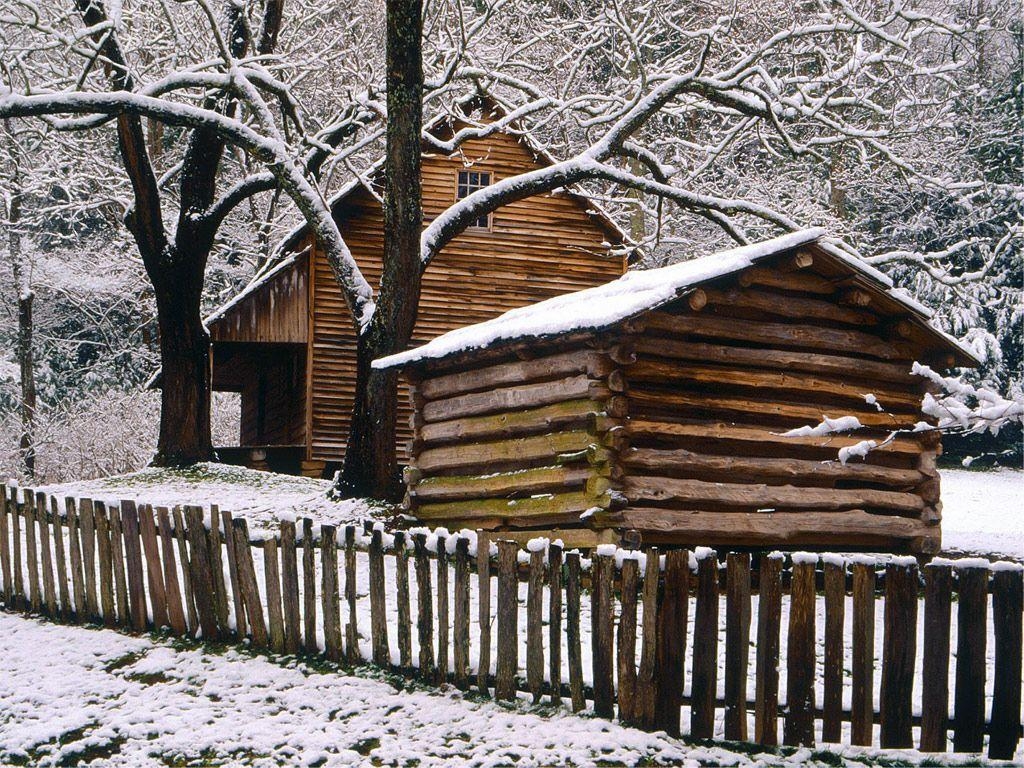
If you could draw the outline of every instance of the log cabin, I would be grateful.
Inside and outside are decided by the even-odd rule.
[[[910,372],[915,360],[939,369],[978,365],[970,351],[928,323],[928,310],[894,287],[884,275],[826,240],[821,230],[806,231],[649,271],[635,271],[607,284],[507,312],[499,318],[442,335],[424,346],[375,361],[376,367],[401,367],[412,386],[414,440],[406,475],[408,512],[427,524],[500,530],[512,538],[553,535],[573,547],[625,541],[664,545],[843,549],[932,553],[940,546],[939,435],[921,408],[928,383]]]
[[[220,460],[257,468],[316,476],[330,476],[343,459],[355,388],[355,333],[348,309],[326,259],[304,226],[285,238],[279,260],[206,320],[212,343],[213,390],[240,393],[241,425],[238,445],[217,447]],[[630,255],[623,234],[595,202],[570,189],[511,203],[484,217],[445,247],[425,271],[414,340],[418,345],[454,328],[490,319],[509,309],[603,283],[622,275]],[[511,130],[496,130],[466,140],[455,153],[441,154],[425,142],[422,162],[424,218],[428,221],[462,197],[501,178],[555,162],[529,135]],[[383,250],[383,220],[379,188],[380,162],[369,174],[345,187],[332,201],[332,212],[349,247],[371,285],[379,282]],[[500,113],[493,104],[477,104],[471,118],[438,118],[427,128],[435,138],[448,142],[458,130],[490,124]],[[409,441],[407,395],[402,393],[397,442],[403,458]]]

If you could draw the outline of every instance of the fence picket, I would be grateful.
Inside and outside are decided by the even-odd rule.
[[[248,627],[251,632],[253,646],[257,648],[266,648],[268,644],[268,635],[257,581],[251,551],[247,520],[243,517],[232,520],[233,534],[235,541],[236,564],[238,569],[239,583]]]
[[[925,567],[924,626],[922,681],[922,711],[919,750],[929,752],[945,752],[947,745],[949,692],[948,685],[948,670],[950,655],[952,569],[949,565],[930,563]]]
[[[234,634],[239,639],[246,636],[246,618],[239,577],[236,556],[236,545],[234,533],[232,514],[226,510],[221,510],[220,515],[224,535],[225,551],[228,563],[228,576],[230,584],[235,623]]]
[[[23,493],[23,499],[21,507],[23,519],[25,523],[26,545],[26,564],[28,568],[29,604],[31,611],[39,612],[43,605],[38,564],[38,548],[33,493],[26,488]]]
[[[186,519],[186,529],[189,542],[191,575],[194,599],[200,627],[205,640],[215,640],[220,636],[213,596],[214,586],[209,550],[209,538],[204,523],[202,507],[188,506],[185,511]]]
[[[1013,760],[1020,737],[1022,652],[1022,617],[1024,590],[1024,576],[1019,569],[1000,569],[993,574],[993,616],[995,653],[994,686],[988,755],[990,759]]]
[[[281,585],[277,539],[269,538],[263,541],[265,594],[266,594],[270,649],[278,653],[284,652],[285,642],[285,634],[282,604]]]
[[[408,554],[405,532],[399,531],[395,533],[394,541],[396,564],[396,589],[397,617],[398,621],[397,632],[400,666],[404,669],[408,670],[412,669],[411,633],[411,619]]]
[[[0,578],[2,578],[2,589],[0,595],[9,609],[13,604],[14,588],[12,576],[9,524],[10,516],[8,509],[9,505],[6,486],[0,486]]]
[[[306,517],[302,522],[303,535],[302,540],[303,558],[303,649],[308,654],[317,653],[319,649],[316,631],[316,616],[317,610],[315,568],[315,551],[313,529],[313,521]]]
[[[514,541],[500,540],[498,544],[498,585],[497,618],[498,627],[497,638],[497,663],[495,687],[495,695],[498,700],[513,700],[515,696],[518,664],[518,587],[517,562],[518,546]]]
[[[47,614],[52,617],[56,615],[57,605],[54,576],[53,557],[47,510],[47,502],[45,494],[38,491],[35,495],[35,513],[39,528],[39,543],[44,603]]]
[[[544,677],[543,616],[544,551],[539,549],[530,553],[527,596],[527,683],[534,703],[539,703],[542,697]]]
[[[443,535],[437,535],[437,546],[436,570],[437,576],[437,630],[438,636],[437,669],[436,681],[440,684],[446,682],[448,674],[450,633],[449,627],[450,609],[448,582],[448,565],[447,538]]]
[[[140,537],[138,511],[134,502],[129,500],[120,501],[121,518],[124,541],[124,552],[127,577],[131,624],[136,631],[145,630],[147,616]],[[200,591],[205,585],[201,583],[195,584],[197,578],[193,572],[193,582],[195,586],[197,599]],[[204,637],[210,638],[214,636],[207,633],[204,625]],[[193,562],[195,562],[195,545],[193,544]]]
[[[480,645],[477,678],[477,689],[485,697],[489,695],[488,680],[490,671],[491,633],[491,590],[490,567],[490,540],[486,531],[477,529],[477,565],[478,579],[479,641]]]
[[[875,610],[875,576],[874,565],[869,562],[854,561],[852,568],[853,613],[851,719],[851,744],[861,746],[871,746],[873,738],[874,709],[873,700]]]
[[[456,541],[454,577],[453,632],[454,683],[461,690],[467,690],[469,686],[470,632],[470,569],[468,549],[469,541],[466,537],[460,536]]]
[[[345,584],[344,588],[348,610],[349,620],[347,624],[345,649],[347,658],[350,664],[360,663],[362,657],[359,645],[359,637],[356,606],[357,589],[356,584],[356,577],[355,526],[347,525],[345,531]]]
[[[655,728],[656,701],[658,688],[656,681],[658,618],[658,595],[660,576],[660,557],[658,548],[647,549],[643,586],[642,602],[643,606],[641,658],[637,678],[637,697],[635,717],[639,726],[650,731]]]
[[[548,587],[549,595],[548,610],[550,702],[555,705],[560,705],[562,700],[561,692],[562,682],[562,573],[563,553],[562,546],[556,543],[550,543],[548,553],[549,566],[548,573]]]
[[[637,622],[637,597],[639,582],[639,565],[636,559],[623,559],[621,571],[620,606],[621,606],[617,640],[617,660],[619,720],[627,725],[637,722],[637,680],[636,657]]]
[[[791,581],[789,626],[787,652],[787,704],[784,725],[784,743],[793,746],[812,746],[814,742],[815,688],[815,559],[794,556]]]
[[[889,563],[886,572],[883,653],[880,700],[880,743],[883,748],[909,748],[913,746],[912,729],[912,702],[916,641],[917,613],[917,564]]]
[[[747,677],[748,673],[751,608],[750,557],[749,553],[729,553],[727,557],[725,668],[725,709],[724,734],[726,739],[747,741]]]
[[[844,562],[829,560],[824,563],[825,631],[824,640],[822,741],[827,742],[837,742],[841,741],[843,710],[842,704],[843,682],[843,638],[845,611],[845,567]]]
[[[213,588],[213,607],[221,637],[228,637],[230,633],[227,586],[224,575],[222,542],[224,537],[221,528],[221,515],[218,505],[210,505],[210,528],[208,534],[208,549]]]
[[[337,546],[337,529],[332,525],[321,525],[321,562],[322,568],[321,591],[325,655],[330,661],[339,662],[342,657],[342,636],[340,614],[339,568]],[[349,538],[354,539],[354,527],[349,525],[346,529],[346,562],[350,547]],[[353,644],[349,649],[348,657],[351,664],[356,657],[358,646]],[[345,583],[346,595],[349,591],[349,585]]]
[[[708,739],[713,737],[715,708],[717,691],[719,591],[718,574],[718,563],[716,553],[712,552],[698,559],[697,595],[694,626],[691,719],[691,734],[693,738]]]
[[[386,608],[386,586],[383,544],[383,531],[379,528],[373,528],[369,548],[369,586],[371,618],[372,656],[374,663],[380,666],[390,665],[390,655]]]
[[[64,535],[58,503],[56,497],[50,497],[49,502],[51,513],[51,521],[53,538],[59,608],[61,619],[66,622],[70,620],[71,616],[67,560],[65,550]]]
[[[430,563],[426,546],[426,535],[416,533],[413,538],[414,542],[415,571],[417,586],[417,618],[419,653],[419,675],[425,679],[431,679],[434,666],[433,639],[433,608]]]
[[[185,636],[188,632],[174,552],[174,542],[169,513],[167,507],[157,507],[157,515],[163,562],[165,593],[167,601],[168,621],[172,631],[176,636]]]
[[[97,555],[99,570],[100,598],[104,624],[109,627],[115,625],[119,618],[115,612],[114,591],[114,578],[113,559],[109,513],[105,504],[97,501],[94,508],[94,513],[96,525]],[[125,626],[130,626],[129,622],[125,620]]]
[[[84,574],[84,595],[87,619],[91,621],[97,621],[99,614],[97,591],[96,559],[95,518],[94,504],[89,498],[82,498],[79,502],[78,515],[81,538],[82,558]],[[19,578],[21,570],[19,565],[16,571],[16,585]],[[20,548],[15,550],[15,555],[20,558]]]
[[[772,747],[778,743],[778,694],[782,589],[781,576],[783,561],[781,555],[769,554],[761,557],[759,567],[758,590],[758,616],[755,679],[755,742]]]
[[[67,496],[64,500],[65,506],[65,516],[68,528],[68,546],[70,558],[70,571],[75,618],[80,622],[86,619],[84,574],[83,569],[78,517],[74,499]]]
[[[166,591],[162,565],[157,541],[156,524],[152,507],[148,505],[138,507],[139,532],[141,539],[143,553],[146,563],[146,571],[149,590],[150,603],[152,610],[154,627],[158,628],[169,625]]]
[[[573,713],[584,709],[586,705],[584,694],[582,667],[582,653],[580,627],[581,566],[579,552],[568,552],[566,556],[566,620],[567,654],[570,694]]]
[[[656,686],[655,711],[655,725],[674,736],[679,736],[686,647],[686,632],[689,609],[690,553],[685,550],[672,550],[665,554],[665,572],[662,598],[658,609],[657,644],[655,667]],[[696,654],[694,660],[694,685],[696,680],[698,666]],[[693,652],[697,653],[696,639]],[[694,689],[695,699],[698,690]],[[715,632],[717,636],[717,618]]]
[[[958,569],[959,587],[957,647],[956,660],[954,706],[954,734],[953,743],[955,752],[980,752],[983,747],[985,718],[985,690],[987,634],[987,613],[989,570],[983,567],[967,567]]]
[[[280,520],[280,541],[282,584],[282,591],[285,631],[284,651],[289,654],[297,654],[301,646],[301,619],[296,541],[297,537],[295,522],[288,520]]]
[[[174,531],[177,544],[182,575],[183,596],[185,603],[189,629],[191,636],[196,637],[199,631],[199,622],[195,599],[190,560],[186,532],[186,525],[181,507],[176,506],[173,510]],[[248,532],[246,527],[246,546],[248,546]]]
[[[123,546],[123,527],[120,515],[120,510],[115,506],[108,509],[111,563],[116,601],[116,623],[122,626],[131,627],[127,584]]]

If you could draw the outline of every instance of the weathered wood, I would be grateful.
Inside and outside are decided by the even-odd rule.
[[[845,609],[845,563],[829,559],[824,564],[825,631],[824,640],[822,742],[837,743],[841,741],[842,733],[843,703],[842,705],[844,659],[843,640]]]
[[[272,537],[263,541],[264,572],[265,590],[268,611],[269,641],[271,650],[277,653],[284,653],[284,626],[279,562],[278,553],[278,541]]]
[[[1022,612],[1024,608],[1024,583],[1021,570],[998,570],[993,575],[993,621],[995,650],[994,687],[991,712],[990,735],[988,755],[990,759],[1013,760],[1020,738],[1021,711],[1022,639]]]
[[[422,521],[480,521],[488,519],[500,519],[511,525],[531,526],[579,523],[579,514],[594,507],[607,508],[613,504],[614,498],[608,494],[594,495],[584,491],[572,493],[548,494],[512,500],[501,498],[451,502],[416,506],[415,514]]]
[[[855,560],[852,566],[852,676],[851,743],[860,746],[872,746],[874,706],[873,702],[875,607],[875,572],[872,562],[859,562]]]
[[[499,540],[498,545],[497,656],[495,688],[496,699],[510,701],[514,699],[516,688],[516,675],[518,667],[518,592],[517,561],[518,545],[513,541]]]
[[[814,746],[815,689],[815,561],[794,557],[790,595],[790,609],[787,654],[787,705],[784,723],[784,743],[793,746]]]
[[[13,487],[3,486],[4,494],[9,494],[9,507],[11,518],[12,574],[12,581],[14,589],[14,602],[16,608],[24,608],[26,604],[26,598],[24,582],[22,550],[22,532],[24,520],[23,514],[18,505],[16,491]],[[93,610],[90,614],[90,618],[95,617],[96,613],[95,589],[94,588]],[[91,502],[89,502],[90,527],[91,526],[92,512]],[[87,501],[83,499],[83,504]]]
[[[490,565],[490,539],[487,532],[477,529],[477,555],[476,559],[478,578],[479,644],[480,642],[477,683],[477,690],[486,697],[489,693],[488,678],[490,671],[491,645],[491,588]]]
[[[208,533],[209,543],[208,547],[213,587],[213,598],[214,610],[221,637],[227,637],[230,631],[229,618],[227,585],[225,581],[222,550],[223,536],[221,529],[221,515],[218,505],[210,505],[210,528]]]
[[[387,588],[385,574],[383,544],[383,532],[381,528],[374,528],[371,535],[368,554],[369,558],[369,589],[371,617],[372,658],[374,663],[380,666],[390,666],[390,657],[386,605],[386,596]]]
[[[108,512],[112,571],[116,598],[116,622],[122,626],[130,626],[130,611],[123,545],[123,527],[118,507],[111,507]]]
[[[0,484],[0,577],[2,577],[2,589],[0,593],[7,608],[13,607],[14,593],[11,559],[10,525],[9,521],[11,516],[8,510],[8,501],[7,486]],[[79,612],[81,603],[77,602],[76,607]]]
[[[614,714],[614,611],[612,591],[614,572],[614,560],[611,556],[598,553],[592,559],[591,608],[591,630],[594,712],[598,717],[612,718]]]
[[[404,670],[412,670],[410,593],[409,580],[408,555],[405,532],[397,531],[394,536],[396,585],[397,619],[397,639],[399,651],[399,663]]]
[[[706,302],[724,309],[740,308],[757,310],[773,315],[801,320],[809,320],[813,319],[859,326],[873,326],[879,324],[879,318],[876,314],[823,300],[752,289],[742,290],[734,287],[722,290],[705,289]]]
[[[450,631],[449,569],[448,563],[447,536],[437,534],[437,560],[436,564],[437,582],[437,635],[438,639],[437,662],[437,680],[440,685],[447,682],[449,662]]]
[[[580,630],[580,612],[581,570],[580,557],[577,552],[568,552],[566,556],[566,624],[568,672],[571,703],[573,712],[583,711],[586,705],[582,672],[582,654]]]
[[[49,616],[55,616],[57,612],[57,599],[55,586],[53,556],[46,499],[45,493],[37,492],[35,496],[35,512],[39,527],[39,545],[44,607]]]
[[[786,290],[827,295],[836,292],[836,286],[829,279],[813,273],[806,273],[794,274],[768,267],[754,266],[746,269],[737,278],[740,285],[744,287],[759,285],[780,288]]]
[[[30,610],[37,613],[42,609],[43,601],[39,571],[38,538],[33,494],[31,490],[23,489],[23,502],[21,506],[22,516],[24,521],[26,546],[26,563],[28,570],[29,604]]]
[[[252,556],[247,521],[243,516],[232,520],[233,533],[235,541],[235,552],[240,588],[246,616],[254,647],[264,649],[268,647],[268,634]]]
[[[440,469],[451,470],[472,467],[485,467],[490,464],[529,461],[584,451],[596,441],[595,436],[584,430],[573,430],[497,441],[455,445],[426,449],[416,455],[415,466],[424,472],[429,473]]]
[[[776,554],[765,554],[760,558],[758,585],[758,616],[755,669],[755,731],[754,740],[758,743],[774,747],[778,742],[778,694],[782,590],[781,575],[783,564],[783,556]]]
[[[85,582],[82,558],[82,551],[79,519],[75,501],[72,497],[65,497],[65,517],[68,529],[68,544],[70,564],[70,573],[75,617],[79,623],[84,623],[87,619],[85,596]],[[5,495],[0,488],[0,497]]]
[[[985,724],[985,691],[987,635],[987,613],[989,570],[985,567],[962,567],[958,569],[959,595],[957,617],[957,644],[954,699],[954,729],[953,744],[955,752],[981,752],[983,747]]]
[[[239,639],[247,635],[245,610],[241,590],[237,564],[236,543],[233,525],[232,514],[226,510],[222,510],[220,514],[223,529],[226,548],[226,554],[228,565],[228,577],[230,582],[233,610],[235,622],[234,632]]]
[[[580,398],[600,399],[605,390],[598,382],[583,374],[557,380],[493,389],[426,402],[420,410],[425,421],[429,423],[476,415],[529,408]]]
[[[470,627],[470,566],[468,550],[469,540],[461,535],[456,541],[453,604],[453,668],[455,685],[461,690],[469,690]]]
[[[332,525],[321,525],[321,591],[325,654],[328,660],[338,662],[342,657],[342,639],[340,613],[339,572],[337,545],[337,528]],[[354,662],[358,647],[356,642],[347,653],[350,663]],[[352,538],[354,544],[354,526],[346,526],[346,560],[348,555],[349,543],[349,529],[352,529]],[[347,595],[350,587],[346,580],[345,590]],[[354,582],[351,586],[353,593],[355,589]]]
[[[173,634],[180,637],[185,636],[188,631],[181,591],[179,584],[174,547],[173,533],[168,508],[158,506],[157,511],[159,530],[163,560],[164,582],[168,613],[168,621]]]
[[[289,654],[297,654],[301,647],[301,636],[302,628],[300,602],[298,567],[296,544],[297,535],[295,522],[290,520],[280,520],[280,543],[283,611],[285,628],[284,651]]]
[[[196,608],[194,591],[191,573],[190,558],[187,540],[186,526],[183,512],[181,506],[175,506],[172,513],[174,525],[174,529],[182,572],[182,586],[190,635],[196,637],[199,631],[199,620]]]
[[[951,604],[952,588],[952,567],[944,564],[930,563],[924,568],[925,584],[924,607],[924,640],[923,645],[920,750],[926,752],[945,752],[947,743],[949,693],[948,674],[950,655]]]
[[[527,597],[527,655],[526,662],[527,684],[535,704],[540,702],[543,690],[544,674],[543,619],[544,549],[537,549],[530,552]]]
[[[71,618],[71,610],[68,577],[68,563],[65,552],[64,529],[56,496],[50,497],[49,502],[51,515],[50,519],[52,528],[58,599],[61,619],[66,622]],[[3,536],[0,532],[0,547],[3,547]]]
[[[757,483],[720,483],[659,477],[625,477],[622,490],[631,501],[645,500],[689,504],[715,504],[763,509],[770,506],[793,510],[810,509],[817,511],[860,509],[867,507],[883,508],[905,513],[918,513],[925,507],[922,499],[915,494],[863,489],[824,489]]]
[[[658,608],[657,621],[657,641],[655,667],[656,688],[654,706],[655,726],[674,736],[680,735],[680,722],[686,651],[686,631],[689,607],[689,553],[685,550],[670,550],[665,557],[664,592]],[[698,640],[695,630],[693,684],[697,685],[698,665],[706,663],[706,658],[698,664],[698,657],[707,651],[706,645],[698,651]],[[695,696],[704,694],[699,688],[693,688]],[[701,615],[696,620],[706,622],[706,615]]]
[[[521,494],[583,486],[594,473],[592,468],[552,467],[542,467],[533,469],[523,469],[502,473],[494,473],[481,476],[447,476],[426,478],[410,488],[410,496],[418,501],[429,500],[452,500],[486,498],[514,493]]]
[[[635,709],[635,718],[638,726],[646,730],[651,730],[655,728],[656,703],[659,689],[656,677],[658,646],[658,624],[659,618],[658,597],[660,577],[660,555],[657,547],[647,548],[643,585],[642,644],[640,661],[636,684],[637,690],[637,699]]]
[[[204,639],[213,641],[219,637],[219,631],[213,597],[214,586],[209,551],[209,541],[204,523],[203,508],[196,506],[188,506],[185,510],[187,533],[190,551],[190,565],[192,585],[199,625]]]
[[[695,612],[692,684],[691,737],[699,739],[713,738],[715,709],[717,694],[719,591],[717,556],[712,551],[698,558],[698,568]]]
[[[151,506],[145,505],[138,509],[139,530],[146,566],[147,580],[154,627],[158,629],[169,625],[166,592],[161,561],[157,541],[156,524]]]
[[[345,653],[350,664],[361,663],[362,655],[359,645],[359,635],[356,604],[357,593],[356,574],[355,526],[349,524],[345,529],[345,584],[344,589],[349,617],[345,632]]]
[[[419,652],[419,675],[426,679],[432,679],[434,672],[434,657],[433,606],[430,561],[426,545],[426,535],[416,533],[413,537],[414,545],[415,571],[417,586],[417,617]]]
[[[114,626],[118,618],[115,606],[113,576],[113,560],[109,519],[106,505],[102,502],[96,502],[94,509],[95,530],[97,545],[97,561],[99,573],[99,590],[103,621],[106,626],[110,627]]]
[[[884,748],[913,748],[912,725],[912,704],[917,622],[917,567],[912,563],[890,562],[886,570],[883,651],[880,697],[880,745]]]
[[[136,631],[144,631],[147,624],[147,614],[138,511],[133,500],[121,500],[120,505],[124,544],[125,565],[127,573],[127,580],[131,626]],[[195,573],[192,573],[194,590],[202,589],[204,584],[196,584]],[[215,625],[213,635],[206,635],[204,624],[204,638],[216,637]],[[192,560],[196,560],[194,546]]]
[[[560,544],[553,542],[548,545],[548,602],[549,658],[550,703],[560,705],[562,701],[561,693],[562,679],[562,632],[563,620],[562,616],[563,594],[562,576],[563,548]]]
[[[490,438],[510,438],[586,425],[597,426],[601,419],[600,415],[608,411],[606,404],[589,398],[559,402],[535,408],[519,409],[490,415],[476,416],[423,424],[418,431],[418,439],[425,445],[433,445],[460,440],[480,440]]]
[[[318,653],[319,649],[316,631],[316,618],[317,608],[315,574],[315,546],[313,534],[313,524],[311,519],[305,517],[302,522],[303,530],[302,544],[303,552],[303,650],[308,654]]]
[[[747,677],[749,662],[751,607],[751,562],[749,553],[729,553],[727,557],[725,662],[725,709],[724,732],[725,738],[730,740],[747,741]]]
[[[624,725],[638,722],[637,670],[636,663],[637,617],[637,603],[639,580],[639,565],[637,560],[631,558],[623,560],[621,572],[620,593],[620,602],[621,606],[617,640],[617,691],[619,719]]]

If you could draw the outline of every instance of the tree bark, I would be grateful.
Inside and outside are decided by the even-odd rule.
[[[395,448],[395,430],[397,415],[397,372],[372,370],[372,359],[404,349],[408,345],[416,319],[421,286],[420,237],[422,228],[421,149],[423,79],[422,60],[422,0],[388,0],[386,41],[387,73],[387,122],[384,205],[384,266],[376,309],[367,328],[361,330],[357,347],[357,388],[345,461],[335,490],[341,495],[396,499],[402,489]]]

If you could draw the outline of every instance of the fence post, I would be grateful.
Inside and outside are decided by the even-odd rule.
[[[539,703],[542,696],[544,672],[543,627],[544,552],[542,548],[530,549],[527,601],[527,682],[534,704]]]
[[[656,673],[658,646],[658,595],[660,579],[660,558],[659,551],[655,546],[646,551],[642,601],[643,608],[641,657],[637,679],[636,719],[640,727],[649,730],[656,728],[655,718],[658,689],[656,678]]]
[[[515,696],[518,664],[518,591],[517,563],[518,545],[515,541],[500,540],[498,544],[498,593],[497,616],[498,627],[497,646],[497,661],[495,695],[498,700],[513,700]]]
[[[861,560],[855,558],[852,568],[853,605],[852,642],[852,687],[851,744],[861,746],[872,746],[873,737],[874,707],[873,698],[875,605],[875,579],[874,562],[866,558]]]
[[[298,568],[296,542],[297,537],[295,521],[281,519],[280,524],[282,584],[282,590],[285,630],[285,652],[289,654],[298,654],[301,644],[301,622]]]
[[[397,629],[400,664],[403,669],[409,670],[413,668],[411,645],[411,618],[408,555],[405,532],[399,531],[394,534],[396,569],[396,594],[398,625]]]
[[[247,636],[247,623],[238,570],[236,542],[234,531],[232,514],[226,510],[221,510],[220,514],[224,535],[228,565],[228,575],[231,587],[233,609],[235,620],[235,635],[239,640]]]
[[[24,578],[22,564],[21,532],[23,527],[23,517],[19,512],[16,489],[8,486],[4,486],[4,493],[9,493],[9,507],[11,518],[12,559],[14,603],[16,608],[21,609],[26,606],[25,595]]]
[[[477,687],[480,693],[485,697],[489,695],[488,678],[490,671],[491,631],[491,589],[490,566],[490,541],[488,533],[481,529],[477,529],[477,553],[476,557],[478,578],[479,640],[480,644],[477,677]]]
[[[116,623],[129,628],[131,623],[123,546],[123,527],[118,507],[114,506],[108,510],[109,520],[108,530],[110,542],[111,563],[116,601]]]
[[[621,607],[617,640],[617,660],[619,720],[627,725],[638,722],[637,670],[636,665],[637,616],[637,597],[639,582],[639,565],[637,559],[627,558],[622,561],[620,599]]]
[[[922,667],[922,708],[920,750],[928,752],[945,752],[947,747],[948,711],[949,696],[948,683],[948,671],[950,655],[952,569],[949,565],[930,563],[924,568],[925,584],[923,660]]]
[[[774,747],[778,742],[778,696],[782,589],[781,576],[783,557],[778,553],[770,553],[761,557],[759,568],[758,591],[758,615],[755,683],[755,742]]]
[[[693,738],[708,739],[713,738],[715,707],[717,693],[719,592],[717,555],[712,549],[698,556],[698,576],[694,625],[691,721],[691,734]]]
[[[843,559],[833,557],[825,558],[824,567],[825,627],[824,646],[824,673],[823,698],[822,741],[836,743],[841,741],[843,712],[842,707],[844,655],[844,643],[843,639],[845,608],[845,564]]]
[[[815,569],[817,555],[797,553],[792,556],[792,572],[787,660],[787,709],[784,724],[784,744],[794,746],[812,746],[814,742],[815,694],[814,689],[815,665]]]
[[[124,542],[124,550],[128,581],[129,602],[132,627],[137,631],[145,631],[147,618],[140,539],[139,515],[134,501],[122,500],[120,504]],[[197,573],[193,571],[193,581],[198,610],[200,600],[208,599],[208,593],[200,597],[200,592],[206,592],[205,575],[197,579]],[[211,639],[216,637],[215,625],[209,625],[203,621],[202,611],[199,619],[203,626],[204,638]],[[198,561],[196,544],[192,542],[192,562],[194,566]]]
[[[272,537],[263,541],[264,575],[269,631],[269,641],[271,649],[277,653],[283,653],[285,645],[285,635],[282,605],[281,584],[277,540]]]
[[[390,665],[390,655],[386,608],[386,590],[382,530],[374,527],[369,546],[369,588],[371,615],[372,655],[374,663],[380,666]]]
[[[426,544],[426,537],[423,533],[414,534],[415,560],[415,570],[417,585],[417,617],[419,652],[419,673],[421,678],[430,680],[434,665],[433,642],[433,614],[430,564]]]
[[[218,505],[211,504],[210,508],[211,520],[208,539],[209,559],[213,586],[214,610],[221,636],[228,637],[230,632],[228,609],[228,597],[223,565],[222,546],[221,516]]]
[[[47,614],[52,617],[56,615],[57,605],[54,577],[53,558],[50,533],[50,527],[48,519],[46,497],[43,492],[35,492],[35,512],[39,527],[39,544],[41,560],[42,579],[44,602]]]
[[[193,596],[204,640],[216,640],[219,634],[213,595],[214,587],[209,552],[209,538],[204,524],[202,507],[190,506],[186,508],[186,521],[191,555],[190,564],[192,573]]]
[[[470,572],[468,548],[469,540],[462,535],[456,539],[454,592],[454,684],[461,690],[467,690],[469,686],[470,628]]]
[[[1019,740],[1021,712],[1022,634],[1022,591],[1024,587],[1021,568],[1001,563],[993,576],[993,614],[995,653],[994,687],[988,758],[1012,760]]]
[[[690,553],[685,550],[672,550],[666,553],[663,594],[657,612],[657,638],[655,668],[656,689],[655,698],[655,725],[673,736],[679,736],[686,649],[686,632],[689,604]],[[697,668],[697,645],[695,639],[694,650],[695,654],[693,679],[696,686]],[[699,691],[694,688],[694,700]]]
[[[173,537],[168,508],[158,506],[157,511],[163,561],[165,589],[168,609],[168,620],[173,633],[178,636],[185,636],[188,632],[181,592],[178,579]]]
[[[252,636],[253,647],[266,648],[268,644],[268,637],[260,594],[251,552],[247,520],[243,517],[232,520],[233,533],[240,586],[245,613]]]
[[[345,647],[348,663],[353,665],[361,663],[362,657],[359,645],[359,639],[356,600],[357,595],[356,580],[356,556],[355,541],[356,529],[354,525],[348,525],[345,529],[345,584],[344,588],[349,617],[345,635],[346,640]],[[322,537],[326,535],[322,531]]]
[[[0,490],[0,577],[2,577],[2,589],[0,593],[8,607],[12,607],[14,591],[13,587],[10,551],[9,518],[7,489],[6,485],[1,485]]]
[[[725,668],[725,711],[724,734],[726,739],[747,741],[747,679],[749,656],[751,598],[750,554],[729,552],[727,557]]]
[[[119,617],[128,626],[130,614],[122,611],[123,616],[118,617],[115,612],[114,589],[113,579],[114,575],[110,520],[106,506],[103,502],[96,502],[94,512],[96,527],[97,550],[99,570],[100,598],[104,624],[109,627],[114,626]]]
[[[176,506],[173,511],[173,516],[175,536],[178,547],[179,557],[182,572],[183,592],[191,637],[198,637],[199,623],[194,592],[192,576],[192,568],[189,555],[184,517],[180,506]],[[246,527],[245,534],[246,541],[245,545],[248,549],[248,531]]]
[[[582,671],[582,654],[580,630],[580,613],[581,571],[580,556],[578,552],[571,552],[566,555],[566,616],[567,656],[571,702],[573,711],[578,712],[584,709],[586,705],[584,694]]]
[[[71,618],[69,589],[68,585],[68,570],[60,512],[56,497],[49,497],[49,505],[51,513],[50,519],[53,536],[54,554],[60,617],[62,621],[67,622]]]
[[[440,684],[446,682],[448,673],[450,636],[449,629],[450,606],[448,588],[449,575],[447,545],[447,538],[443,535],[436,535],[437,559],[436,563],[437,581],[437,627],[438,643],[436,680]]]
[[[549,658],[550,702],[555,705],[561,705],[562,670],[561,666],[562,622],[562,547],[556,543],[551,543],[548,550],[549,572],[549,604],[548,608],[549,630]]]
[[[316,632],[316,614],[317,610],[315,568],[315,550],[312,519],[304,518],[302,522],[303,530],[302,544],[303,550],[303,620],[304,624],[303,641],[303,648],[306,654],[317,654],[319,650]]]
[[[613,673],[614,614],[612,588],[612,583],[614,572],[614,559],[612,555],[602,554],[600,546],[592,559],[591,582],[591,630],[594,703],[594,711],[597,716],[611,719],[614,715],[614,705],[615,693]]]
[[[969,565],[958,569],[959,585],[957,654],[955,677],[954,712],[954,752],[980,752],[983,747],[985,719],[985,696],[987,629],[987,612],[989,571],[986,565],[980,566]]]
[[[78,518],[74,498],[64,497],[66,519],[68,526],[68,542],[70,553],[70,573],[72,584],[72,593],[74,601],[74,614],[78,623],[83,623],[88,620],[85,608],[85,591]]]
[[[886,570],[883,657],[880,698],[881,709],[880,726],[880,747],[885,748],[909,748],[913,746],[912,729],[912,702],[917,620],[918,584],[916,562],[908,557],[906,562],[898,561],[889,563]]]
[[[139,530],[146,562],[150,599],[153,616],[153,623],[155,628],[169,625],[166,590],[157,542],[156,525],[152,507],[147,504],[138,508]],[[226,620],[223,624],[226,630]]]
[[[22,512],[25,523],[26,543],[26,562],[29,572],[29,606],[33,612],[39,612],[43,602],[41,592],[38,565],[38,552],[33,493],[30,489],[23,489],[23,495]]]
[[[322,568],[321,589],[325,654],[328,659],[334,662],[340,661],[342,656],[342,640],[340,614],[339,568],[337,546],[337,530],[335,526],[324,524],[321,527],[321,562]],[[346,526],[346,562],[347,564],[349,548],[354,549],[354,526]],[[355,643],[349,649],[348,660],[351,665],[357,663],[358,647]],[[345,587],[347,595],[350,588],[347,582]],[[350,587],[354,593],[354,584]]]

